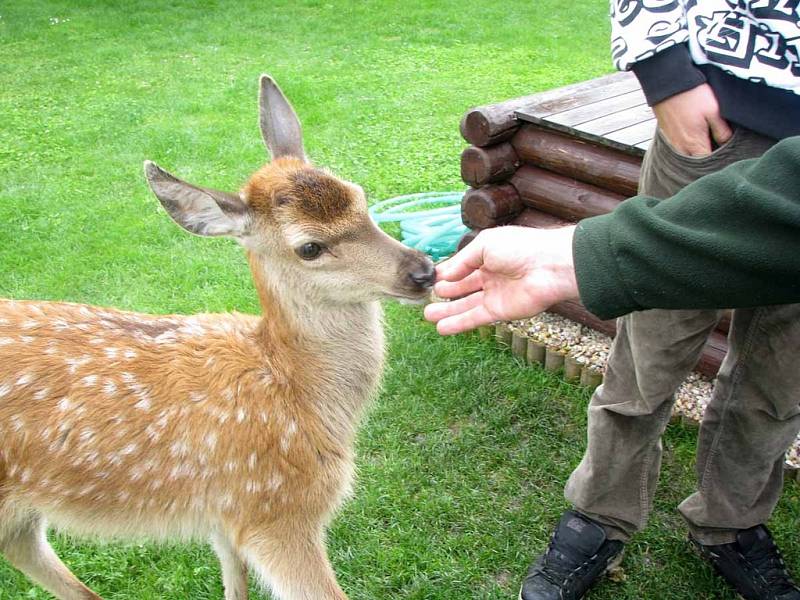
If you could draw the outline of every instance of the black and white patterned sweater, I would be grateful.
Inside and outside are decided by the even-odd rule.
[[[634,70],[651,105],[676,94],[707,82],[715,90],[723,118],[777,139],[800,134],[800,0],[611,0],[612,32],[612,59],[619,70]]]

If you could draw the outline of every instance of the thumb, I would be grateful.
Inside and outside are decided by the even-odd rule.
[[[728,141],[729,141],[733,134],[733,130],[721,116],[717,115],[707,120],[712,137],[718,145],[722,145]]]
[[[454,256],[439,264],[436,268],[438,279],[448,281],[459,281],[483,265],[483,256],[485,236],[483,232]]]

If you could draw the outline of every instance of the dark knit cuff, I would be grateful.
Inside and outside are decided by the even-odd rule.
[[[705,75],[693,62],[686,43],[675,45],[631,66],[641,85],[648,103],[652,106],[672,96],[700,85],[706,82]]]

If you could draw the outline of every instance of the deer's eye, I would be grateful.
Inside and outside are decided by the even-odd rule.
[[[309,242],[299,247],[295,250],[296,254],[303,260],[311,260],[315,259],[321,255],[323,248],[319,243]]]

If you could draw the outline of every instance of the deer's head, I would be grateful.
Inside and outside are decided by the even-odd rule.
[[[421,299],[427,296],[435,277],[432,263],[424,254],[407,248],[380,230],[368,216],[365,194],[361,188],[309,163],[305,155],[300,124],[295,112],[276,83],[268,76],[262,75],[260,82],[260,129],[273,159],[253,174],[238,195],[193,185],[176,178],[150,161],[145,161],[145,174],[151,188],[173,220],[189,232],[203,236],[229,236],[239,241],[247,250],[257,278],[263,278],[272,288],[298,292],[309,302],[358,303],[388,296],[409,299]]]

